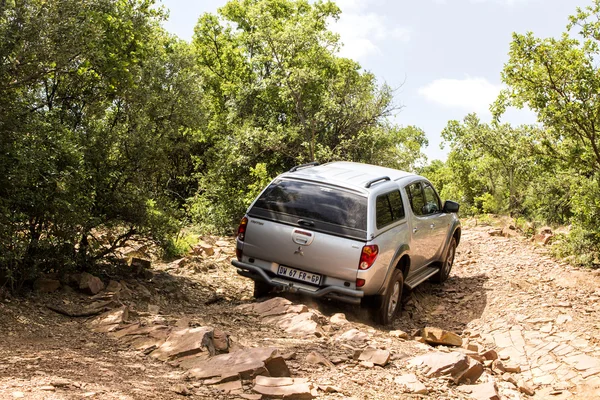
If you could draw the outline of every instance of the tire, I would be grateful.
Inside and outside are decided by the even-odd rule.
[[[261,280],[255,280],[254,283],[254,287],[253,294],[255,299],[257,299],[265,296],[269,294],[272,288],[270,285],[265,282]]]
[[[388,287],[384,295],[378,297],[378,300],[376,306],[376,318],[377,322],[384,326],[391,325],[401,307],[402,292],[404,283],[403,274],[401,270],[396,269],[393,273]]]
[[[450,274],[454,260],[456,251],[456,239],[453,237],[449,245],[448,251],[444,260],[441,264],[439,270],[431,279],[434,282],[440,284],[446,281]]]

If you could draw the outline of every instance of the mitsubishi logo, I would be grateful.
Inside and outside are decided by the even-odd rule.
[[[293,253],[296,254],[297,254],[301,256],[304,256],[302,249],[302,246],[299,246],[297,250]]]

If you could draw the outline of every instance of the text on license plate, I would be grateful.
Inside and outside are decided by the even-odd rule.
[[[319,285],[321,281],[321,275],[306,272],[292,268],[287,267],[283,266],[279,266],[278,269],[277,274],[281,276],[285,276],[294,279],[299,280],[313,284]]]

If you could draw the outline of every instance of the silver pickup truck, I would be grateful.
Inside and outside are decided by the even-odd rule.
[[[393,321],[405,287],[411,289],[429,278],[440,283],[448,279],[461,233],[460,223],[457,214],[460,205],[451,201],[442,202],[430,182],[423,177],[393,169],[351,162],[334,162],[322,165],[314,163],[298,166],[274,179],[250,206],[238,229],[236,250],[237,260],[231,261],[241,275],[253,279],[255,297],[263,296],[275,287],[316,297],[327,297],[354,304],[365,304],[373,308],[377,322],[386,325]]]

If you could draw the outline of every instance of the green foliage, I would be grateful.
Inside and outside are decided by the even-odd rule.
[[[165,246],[163,246],[164,252],[163,257],[167,259],[172,259],[184,256],[189,253],[195,244],[197,244],[199,236],[195,234],[188,232],[181,231],[173,236],[169,238]]]
[[[353,160],[410,169],[422,164],[424,157],[420,149],[427,143],[424,132],[417,128],[392,126],[387,120],[394,110],[391,87],[378,84],[373,74],[362,70],[357,62],[335,55],[341,46],[338,36],[327,29],[329,21],[337,19],[341,10],[331,2],[296,0],[232,0],[219,10],[217,15],[207,14],[201,16],[195,29],[193,44],[199,67],[205,79],[202,88],[207,97],[209,123],[201,138],[207,149],[197,160],[198,193],[190,199],[189,206],[194,222],[214,230],[227,231],[236,225],[245,208],[268,180],[295,165],[311,161]]]
[[[547,173],[539,177],[535,189],[543,194],[544,201],[529,201],[528,205],[538,215],[550,221],[557,222],[571,221],[575,226],[567,241],[567,251],[579,255],[584,251],[589,261],[596,258],[600,248],[600,228],[598,224],[598,177],[600,173],[600,126],[596,123],[600,110],[600,76],[596,61],[600,55],[600,0],[595,0],[592,6],[577,10],[576,14],[570,17],[566,32],[559,38],[537,38],[531,33],[513,35],[508,62],[503,69],[502,78],[507,87],[500,95],[493,108],[497,118],[510,106],[522,108],[526,106],[538,114],[538,119],[547,128],[537,136],[539,159],[555,165],[560,174],[556,176]]]
[[[185,175],[194,171],[190,151],[194,146],[189,131],[202,125],[201,93],[197,89],[200,79],[190,47],[164,33],[159,26],[163,14],[148,0],[54,1],[33,0],[26,2],[3,2],[0,8],[0,154],[0,277],[17,283],[33,276],[40,270],[86,268],[137,234],[150,235],[162,241],[175,227],[176,209],[190,191]],[[113,231],[109,244],[99,239],[97,232]]]

